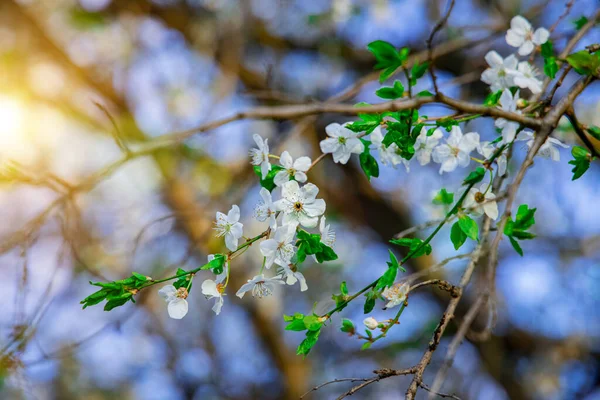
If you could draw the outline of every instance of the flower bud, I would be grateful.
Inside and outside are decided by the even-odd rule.
[[[364,319],[363,323],[368,329],[373,330],[377,328],[379,324],[377,320],[376,319],[372,317],[367,317],[369,318]]]

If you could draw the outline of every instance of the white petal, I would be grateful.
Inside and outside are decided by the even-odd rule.
[[[533,38],[533,42],[537,45],[541,45],[547,42],[549,38],[550,34],[548,30],[544,28],[538,28],[534,33]]]
[[[293,202],[297,201],[300,195],[300,190],[298,182],[294,181],[290,181],[285,183],[282,187],[282,197],[283,197],[291,202]]]
[[[303,197],[307,203],[308,202],[313,202],[318,194],[319,190],[317,186],[311,183],[309,183],[302,187]]]
[[[289,174],[287,170],[280,170],[275,176],[274,181],[275,185],[279,187],[284,185],[284,184],[290,180],[289,178],[290,178]]]
[[[308,216],[307,214],[301,213],[298,217],[300,224],[306,228],[312,228],[316,227],[318,222],[318,218],[317,216],[313,217]]]
[[[243,298],[245,293],[249,291],[253,288],[255,284],[253,281],[249,281],[249,282],[241,286],[239,290],[236,292],[236,296],[240,297],[238,298]]]
[[[307,178],[307,174],[301,171],[296,171],[294,178],[295,180],[302,183],[306,182]]]
[[[494,200],[493,202],[487,202],[483,205],[483,209],[486,215],[490,218],[494,220],[498,219],[498,208],[497,204]]]
[[[215,281],[208,279],[202,283],[201,288],[202,292],[205,296],[216,297],[220,297],[221,295],[219,291],[217,289],[217,285]]]
[[[531,54],[535,47],[532,41],[527,40],[520,46],[518,51],[519,55],[524,56]]]
[[[230,251],[234,251],[237,250],[238,244],[238,237],[237,237],[230,233],[225,234],[225,242],[226,246]]]
[[[300,283],[301,291],[303,292],[307,290],[308,288],[305,277],[304,277],[302,273],[298,272],[297,272],[293,274],[298,280]]]
[[[161,288],[158,292],[158,293],[166,302],[171,301],[174,297],[175,299],[175,294],[177,289],[172,285],[166,285]]]
[[[264,146],[264,143],[262,138],[258,134],[254,134],[253,137],[254,140],[257,146],[261,151]]]
[[[214,306],[212,308],[216,315],[219,315],[221,311],[224,301],[223,297],[219,297],[217,298],[216,298]]]
[[[344,146],[340,146],[334,153],[333,151],[333,159],[335,163],[337,163],[346,164],[348,161],[352,153]]]
[[[188,310],[188,303],[185,299],[177,298],[171,301],[170,301],[167,308],[169,316],[174,319],[181,319],[187,314]]]
[[[272,197],[270,192],[266,188],[262,187],[261,186],[260,195],[265,204],[265,205],[269,206],[268,205],[272,204]]]
[[[513,47],[519,47],[523,44],[524,40],[524,36],[519,34],[513,30],[508,30],[506,35],[505,37],[507,44]]]
[[[324,200],[322,199],[316,199],[314,202],[310,203],[305,203],[303,208],[309,216],[316,216],[314,217],[320,216],[324,213],[326,208],[326,204]]]
[[[501,67],[503,64],[503,60],[501,56],[495,51],[490,51],[485,55],[485,59],[489,66],[490,65],[492,68],[497,67]]]
[[[312,163],[310,158],[305,156],[298,158],[293,164],[293,168],[298,171],[305,172],[310,168],[311,164]]]
[[[328,138],[321,141],[320,144],[321,151],[324,153],[333,153],[338,150],[341,146],[341,145],[337,139],[332,138]]]
[[[346,146],[351,153],[356,153],[358,154],[363,152],[364,150],[364,145],[360,139],[356,138],[348,138],[346,142]]]
[[[519,15],[520,16],[515,16],[511,21],[511,29],[518,33],[519,34],[524,35],[529,32],[532,28],[532,27],[528,20],[523,17]]]
[[[293,164],[293,160],[291,156],[288,151],[285,151],[281,154],[280,159],[280,164],[287,169],[288,169],[292,168]]]
[[[271,169],[271,164],[267,161],[265,161],[260,164],[261,168],[261,177],[263,180],[266,179],[266,178],[268,174]]]
[[[238,222],[240,217],[240,210],[238,206],[236,205],[232,205],[232,207],[228,214],[227,219],[229,223],[233,224]]]
[[[325,129],[326,132],[328,136],[335,138],[337,138],[342,127],[339,123],[332,123],[328,125],[327,125]]]

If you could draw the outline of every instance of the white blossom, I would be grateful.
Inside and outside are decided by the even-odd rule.
[[[252,296],[260,298],[271,295],[274,289],[277,284],[284,284],[284,283],[279,276],[272,278],[268,278],[261,274],[256,276],[250,280],[239,289],[236,294],[239,298],[243,298],[244,294],[249,291],[252,291]]]
[[[297,271],[297,267],[293,264],[287,264],[281,265],[280,272],[282,276],[282,279],[285,278],[285,283],[288,285],[293,285],[297,282],[301,283],[300,284],[300,290],[303,292],[307,290],[308,288],[305,277],[301,272]]]
[[[519,122],[510,121],[503,118],[497,118],[494,125],[502,130],[503,143],[508,143],[513,141],[519,126]],[[517,110],[517,105],[519,98],[519,91],[516,92],[514,97],[509,89],[505,89],[502,94],[499,100],[501,106],[500,108],[505,111],[520,114],[520,111]]]
[[[554,161],[560,161],[560,153],[556,145],[565,148],[569,148],[569,146],[552,137],[548,137],[545,142],[540,148],[537,154],[541,157],[548,158]],[[525,137],[518,139],[521,140],[525,140],[529,149],[533,145],[535,138],[534,134],[528,130],[524,132]]]
[[[188,292],[186,288],[182,287],[178,289],[171,285],[166,285],[159,290],[159,294],[168,304],[167,310],[170,317],[174,319],[181,319],[187,314],[188,310],[188,303],[186,299],[188,295]]]
[[[280,265],[287,265],[295,253],[296,249],[292,242],[295,234],[296,228],[294,225],[287,224],[279,228],[275,233],[273,238],[264,241],[260,243],[260,250],[264,257],[266,257],[265,266],[266,268],[270,268],[274,262]]]
[[[541,93],[542,89],[542,81],[536,77],[539,75],[537,69],[527,62],[523,61],[518,64],[517,72],[514,77],[514,84],[518,86],[523,89],[526,88],[530,89],[532,93],[536,94]]]
[[[518,61],[514,55],[511,55],[504,59],[495,51],[491,51],[486,54],[485,59],[490,67],[483,72],[482,75],[481,80],[491,86],[492,93],[494,92],[514,86],[514,77],[517,72],[517,67]]]
[[[243,235],[243,224],[239,223],[240,211],[238,205],[233,205],[227,215],[220,212],[216,212],[216,218],[215,229],[218,237],[224,236],[226,245],[229,250],[234,251],[238,248],[238,241]]]
[[[265,179],[272,166],[269,162],[269,152],[268,139],[262,139],[258,134],[254,134],[253,138],[258,148],[252,148],[249,152],[251,159],[251,165],[261,166],[261,171],[262,179]]]
[[[480,216],[485,213],[490,219],[496,220],[498,216],[498,207],[495,200],[496,196],[492,193],[491,188],[488,189],[489,184],[485,183],[479,189],[475,188],[470,189],[465,198],[463,205],[469,212],[475,216]]]
[[[361,154],[364,150],[364,145],[357,136],[357,133],[352,131],[344,126],[337,123],[332,123],[325,128],[326,132],[329,137],[320,142],[320,148],[323,153],[332,153],[334,162],[345,164],[347,163],[352,153]]]
[[[307,178],[306,172],[307,172],[311,165],[311,159],[305,156],[299,158],[294,161],[288,151],[284,151],[280,157],[280,163],[285,169],[279,172],[275,175],[274,182],[277,186],[281,186],[292,178],[301,183],[306,182]]]
[[[408,283],[397,283],[391,287],[387,287],[382,293],[382,296],[388,300],[388,302],[385,306],[386,309],[394,307],[405,302],[410,287]]]
[[[551,33],[546,28],[539,28],[534,31],[528,20],[521,16],[515,16],[511,21],[511,27],[506,34],[506,41],[510,46],[519,48],[518,51],[519,55],[524,56],[529,55],[536,47],[546,43]]]
[[[407,171],[409,171],[409,164],[410,160],[407,160],[399,154],[400,150],[397,145],[398,144],[392,143],[386,147],[383,143],[384,135],[382,134],[382,130],[381,126],[377,126],[371,134],[370,137],[372,144],[370,148],[379,152],[382,164],[387,165],[392,165],[395,169],[398,164],[403,163]]]
[[[429,164],[431,160],[431,156],[434,149],[438,144],[440,139],[443,137],[443,132],[439,128],[434,130],[430,136],[427,136],[427,128],[423,127],[419,135],[416,140],[414,147],[415,151],[415,155],[421,166]]]
[[[214,305],[212,309],[216,315],[219,315],[224,301],[222,292],[224,288],[223,284],[210,279],[206,279],[202,284],[201,288],[203,293],[207,299],[215,299]]]
[[[498,149],[502,144],[498,142],[498,147],[495,146],[488,141],[480,143],[477,149],[478,153],[482,155],[485,159],[489,159]],[[504,149],[502,153],[495,158],[495,160],[498,166],[498,173],[500,176],[504,176],[506,172],[507,164],[507,157],[506,155],[507,149]]]
[[[327,246],[333,248],[336,238],[335,232],[331,229],[330,225],[326,225],[326,217],[322,216],[320,220],[319,228],[321,235],[320,241]]]
[[[314,184],[308,183],[302,187],[295,181],[288,181],[282,187],[282,199],[275,202],[276,209],[284,214],[282,221],[284,225],[293,224],[295,228],[299,224],[307,228],[315,228],[318,222],[318,217],[322,215],[325,211],[326,205],[324,199],[316,199],[319,189]]]
[[[467,133],[463,135],[462,130],[457,126],[453,126],[449,136],[445,144],[442,144],[436,147],[433,152],[433,158],[434,162],[442,164],[438,173],[449,172],[455,170],[457,166],[466,167],[470,161],[470,153],[476,149],[479,143],[479,134],[473,132]]]
[[[263,222],[269,219],[269,225],[272,230],[275,230],[277,226],[276,217],[276,210],[273,202],[271,193],[267,189],[263,187],[260,191],[260,195],[262,199],[255,207],[254,212],[254,217],[259,221]]]
[[[369,318],[364,319],[363,323],[368,329],[373,330],[377,328],[379,324],[379,323],[376,319],[372,317],[367,317]]]

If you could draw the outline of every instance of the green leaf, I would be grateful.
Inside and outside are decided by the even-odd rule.
[[[397,266],[389,266],[388,268],[383,275],[379,278],[375,288],[377,290],[383,289],[387,287],[389,287],[393,285],[397,274],[398,268]]]
[[[303,320],[305,326],[309,331],[313,331],[318,330],[322,327],[322,322],[320,322],[318,317],[314,315],[308,315],[310,316],[305,316]]]
[[[572,179],[573,181],[578,179],[589,169],[590,165],[590,161],[586,159],[575,159],[567,162],[575,167],[572,170],[573,175]]]
[[[370,182],[371,177],[379,177],[379,168],[378,164],[376,160],[370,153],[369,144],[371,143],[362,139],[361,140],[364,145],[364,151],[360,154],[359,159],[361,167]]]
[[[201,267],[201,270],[212,270],[213,273],[217,275],[221,274],[223,271],[226,257],[222,254],[215,254],[213,259],[209,262]],[[179,271],[178,274],[179,276]]]
[[[458,222],[455,222],[452,226],[450,236],[452,242],[456,251],[457,250],[466,242],[467,236],[463,231],[460,226]]]
[[[423,240],[419,238],[402,238],[400,239],[391,239],[390,242],[399,246],[405,247],[409,247],[408,255],[412,258],[419,257],[426,254],[428,255],[432,252],[432,248],[430,244],[424,244]],[[390,256],[397,262],[396,258],[390,250]],[[404,273],[405,272],[404,268],[400,267]]]
[[[463,214],[459,216],[458,223],[460,228],[466,236],[476,241],[478,240],[478,225],[473,219],[468,216]]]
[[[375,291],[376,290],[371,290],[365,294],[366,298],[365,303],[363,308],[364,314],[366,314],[370,313],[373,309],[375,305],[376,300],[379,296],[379,292]]]
[[[187,288],[189,283],[190,288],[191,290],[191,284],[189,280],[193,278],[188,274],[183,276],[182,276],[173,282],[173,286],[178,289],[178,288],[182,287]],[[182,275],[187,273],[188,272],[180,268],[178,268],[176,274],[177,275]]]
[[[365,350],[369,349],[372,345],[372,342],[368,341],[366,342],[361,346],[361,350]]]
[[[343,281],[340,285],[340,291],[342,295],[348,295],[349,291],[348,293],[347,285],[345,281]]]
[[[383,121],[383,117],[378,114],[360,114],[357,116],[361,119],[345,126],[347,128],[355,132],[364,132],[368,134],[372,133]]]
[[[264,180],[262,179],[262,175],[260,166],[253,166],[255,174],[259,177],[261,186],[265,188],[271,192],[276,186],[274,182],[274,176],[280,171],[285,169],[281,166],[277,165],[271,165],[271,169]]]
[[[416,97],[429,97],[434,96],[434,94],[427,90],[423,90],[416,94]]]
[[[452,193],[447,192],[445,188],[442,188],[436,195],[431,202],[436,205],[449,205],[453,204],[454,200],[454,194]]]
[[[475,184],[483,180],[483,179],[485,175],[485,169],[479,166],[476,170],[471,172],[463,182],[463,185],[466,185]]]
[[[375,93],[378,97],[385,99],[396,99],[404,97],[404,88],[402,84],[399,80],[395,80],[392,87],[383,87],[377,90]]]
[[[520,256],[523,256],[523,251],[518,242],[511,236],[509,236],[509,240],[512,246],[515,250]]]
[[[301,229],[297,234],[297,239],[296,245],[298,249],[296,256],[298,263],[303,263],[307,255],[314,255],[319,263],[322,263],[326,261],[332,261],[339,258],[332,248],[326,245],[321,242],[321,236],[318,234],[312,234]]]
[[[525,230],[531,227],[535,222],[534,215],[537,209],[536,208],[530,209],[527,204],[521,204],[518,209],[515,221],[515,228],[522,229],[520,230]]]
[[[405,48],[398,50],[388,42],[378,40],[368,44],[367,48],[374,56],[377,62],[374,68],[377,70],[383,70],[380,76],[380,82],[384,81],[392,75],[398,67],[402,65],[408,56],[409,50]]]
[[[306,337],[300,344],[297,349],[297,354],[306,356],[317,342],[320,334],[320,328],[319,330],[307,331]]]
[[[584,25],[588,23],[588,18],[584,16],[581,16],[581,17],[575,20],[573,20],[573,23],[576,29],[576,30],[580,30]]]
[[[600,53],[596,53],[590,54],[587,50],[583,50],[578,52],[570,54],[566,59],[569,64],[581,75],[596,75],[600,66]]]
[[[417,62],[412,66],[411,71],[411,86],[415,86],[418,80],[419,79],[423,76],[428,69],[429,67],[429,61],[428,63],[427,61],[420,64]]]
[[[546,75],[552,79],[554,79],[558,70],[558,67],[554,53],[553,46],[552,42],[549,40],[541,46],[541,53],[544,60],[544,71],[545,75]]]
[[[343,318],[342,321],[341,331],[347,333],[354,334],[355,330],[355,326],[353,322],[349,319]]]
[[[499,104],[499,100],[502,94],[502,90],[498,90],[498,91],[491,93],[485,98],[484,103],[485,106],[492,107],[496,106]]]
[[[288,322],[288,324],[285,329],[286,330],[297,331],[303,331],[307,329],[307,328],[304,321],[305,317],[302,313],[296,313],[292,316],[290,316],[284,315],[284,321]]]

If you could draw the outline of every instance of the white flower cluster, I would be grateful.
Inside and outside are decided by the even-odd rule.
[[[261,179],[266,179],[273,167],[270,162],[270,158],[278,158],[281,167],[273,179],[274,185],[278,187],[279,199],[274,200],[271,192],[263,187],[260,191],[261,200],[254,209],[254,218],[261,222],[268,222],[268,227],[265,233],[265,240],[261,241],[259,247],[264,260],[263,266],[259,273],[240,287],[236,294],[241,299],[248,291],[257,297],[269,296],[277,285],[293,285],[299,282],[301,291],[306,291],[308,287],[304,276],[298,269],[293,259],[297,251],[295,237],[299,227],[310,229],[318,227],[321,235],[321,243],[332,248],[335,241],[335,234],[326,221],[324,214],[326,207],[325,200],[317,198],[319,190],[317,186],[307,182],[307,173],[312,164],[310,157],[300,157],[294,161],[289,153],[285,150],[279,158],[270,154],[267,138],[263,140],[258,134],[253,137],[257,147],[250,150],[251,165],[260,167]],[[216,212],[215,230],[218,237],[224,237],[226,247],[230,250],[229,255],[233,255],[245,245],[239,243],[243,237],[243,225],[240,221],[240,208],[234,204],[227,214]],[[228,257],[223,273],[219,274],[215,280],[207,279],[202,284],[202,293],[209,299],[215,299],[213,310],[218,316],[224,302],[223,298],[230,270],[230,258]],[[177,289],[172,285],[166,285],[159,292],[168,304],[169,315],[173,318],[179,319],[186,315],[188,308],[186,299],[188,295],[187,290]],[[359,147],[362,152],[362,143],[357,139],[343,142],[343,149],[334,155],[334,161],[348,160],[350,153],[346,154],[346,147],[353,151]],[[269,270],[277,264],[277,274],[272,277],[266,277],[263,269]],[[212,261],[214,256],[210,255],[208,261]]]
[[[485,58],[489,66],[483,73],[481,77],[482,81],[490,85],[492,92],[507,89],[514,86],[518,86],[522,89],[530,89],[532,93],[537,94],[542,91],[542,82],[538,77],[539,74],[536,68],[526,61],[519,62],[515,55],[511,55],[503,59],[496,51],[492,50],[486,54]],[[511,21],[511,26],[506,35],[506,40],[509,45],[514,47],[518,47],[518,54],[522,56],[529,55],[535,48],[547,42],[550,34],[547,29],[541,28],[534,31],[530,23],[523,16],[516,16]]]

